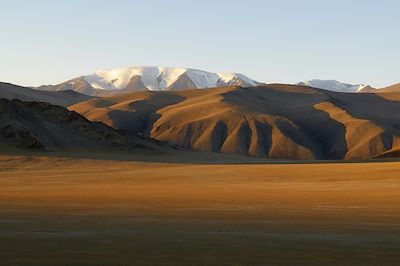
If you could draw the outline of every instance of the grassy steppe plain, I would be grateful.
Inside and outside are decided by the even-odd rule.
[[[400,264],[400,162],[360,163],[267,164],[210,164],[139,162],[135,161],[35,156],[0,155],[0,265],[254,265],[276,264],[281,265],[338,265],[388,265]]]

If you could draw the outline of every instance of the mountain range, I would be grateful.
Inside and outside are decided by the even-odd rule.
[[[101,97],[114,95],[137,91],[177,91],[191,89],[200,89],[217,87],[232,86],[250,87],[266,84],[257,81],[239,73],[213,73],[207,71],[187,68],[165,67],[152,67],[130,67],[96,71],[95,73],[82,76],[54,85],[44,85],[33,88],[45,91],[62,91],[71,90],[91,96],[97,96]],[[394,85],[386,88],[374,88],[368,85],[362,84],[349,84],[334,80],[313,79],[296,83],[295,85],[311,87],[337,92],[356,93],[377,93],[390,92],[400,90],[399,84]]]
[[[241,74],[214,73],[191,69],[152,67],[137,67],[106,71],[99,71],[94,74],[80,77],[60,84],[30,88],[0,82],[0,110],[0,144],[13,145],[19,147],[41,149],[114,147],[128,149],[139,146],[157,149],[164,145],[185,150],[231,154],[265,158],[309,160],[328,159],[340,160],[400,156],[400,120],[398,114],[400,107],[400,84],[380,89],[376,89],[363,85],[352,85],[330,80],[311,80],[294,85],[282,84],[262,84]]]
[[[241,86],[246,87],[260,85],[261,83],[251,79],[242,74],[236,73],[213,73],[201,70],[184,68],[160,67],[129,67],[110,70],[106,70],[98,71],[92,74],[75,78],[57,85],[46,85],[38,87],[35,89],[50,91],[55,91],[72,90],[89,95],[96,96],[106,96],[135,91],[176,91],[190,89],[198,89],[227,86]]]
[[[398,115],[400,108],[400,95],[396,93],[388,93],[384,95],[365,93],[360,94],[332,92],[309,87],[279,84],[271,84],[257,87],[223,87],[214,89],[158,92],[137,92],[105,98],[96,98],[70,106],[69,109],[78,112],[92,121],[100,121],[116,129],[122,129],[162,141],[181,148],[201,151],[236,154],[259,157],[286,159],[370,159],[400,148],[400,119]]]

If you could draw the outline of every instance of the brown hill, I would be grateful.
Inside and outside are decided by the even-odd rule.
[[[36,90],[11,84],[7,83],[0,83],[0,98],[10,99],[18,99],[22,101],[35,101],[46,102],[57,105],[64,106],[68,106],[80,102],[88,100],[93,98],[93,97],[70,90],[62,91],[44,91]]]
[[[368,159],[400,145],[400,119],[398,112],[400,105],[398,97],[387,95],[383,98],[378,94],[354,94],[338,93],[306,87],[276,84],[250,88],[233,87],[175,92],[141,92],[100,99],[94,99],[71,106],[70,109],[79,112],[92,121],[101,121],[115,128],[128,130],[185,148],[203,151],[240,154],[260,157],[294,159]]]
[[[96,90],[88,83],[82,78],[84,77],[77,77],[79,78],[72,79],[57,85],[45,85],[35,88],[36,89],[46,91],[60,91],[71,90],[88,95],[92,95],[96,94],[97,90]]]
[[[400,92],[400,83],[399,83],[397,84],[396,84],[380,89],[379,88],[379,92]]]
[[[358,92],[363,93],[393,93],[400,92],[400,83],[386,87],[377,89],[368,86],[364,88],[360,91]]]
[[[130,150],[139,147],[149,148],[155,145],[131,134],[127,135],[120,132],[101,123],[97,123],[91,122],[84,117],[63,107],[41,102],[22,102],[18,100],[12,100],[0,99],[0,144],[3,145],[15,146],[20,148],[41,149],[78,148],[96,148],[94,149],[116,147]]]

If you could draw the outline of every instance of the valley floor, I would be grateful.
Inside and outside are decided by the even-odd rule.
[[[0,155],[0,265],[252,265],[281,264],[290,265],[335,265],[339,264],[364,265],[400,264],[400,162],[364,163],[274,164],[206,164],[139,162],[35,156]]]

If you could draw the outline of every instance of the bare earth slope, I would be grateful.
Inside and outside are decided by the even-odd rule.
[[[299,86],[272,84],[270,85],[249,88],[235,87],[228,87],[203,90],[194,90],[175,92],[141,92],[100,99],[92,99],[69,107],[93,121],[100,121],[116,128],[128,130],[182,147],[202,151],[238,154],[261,157],[288,159],[368,159],[400,146],[400,119],[398,112],[400,105],[399,98],[388,94],[384,97],[377,94],[352,94],[338,93]]]
[[[383,88],[378,90],[378,93],[385,92],[383,93],[392,92],[400,92],[400,83],[397,84],[396,84]]]
[[[121,133],[114,129],[109,127],[102,123],[96,123],[92,122],[75,112],[70,111],[64,107],[52,105],[47,103],[29,102],[22,102],[18,100],[12,100],[0,99],[0,145],[12,146],[25,149],[40,149],[77,148],[93,148],[97,149],[119,147],[126,149],[132,149],[136,147],[148,147],[152,146],[145,141],[133,135],[126,135]]]
[[[359,92],[364,93],[399,93],[400,91],[400,83],[398,83],[396,84],[382,88],[376,89],[372,88],[368,86],[360,90]]]
[[[60,91],[44,91],[36,90],[11,84],[7,83],[0,83],[0,98],[11,99],[18,99],[22,101],[34,101],[47,102],[55,105],[66,106],[88,100],[93,98],[93,97],[70,90]]]

